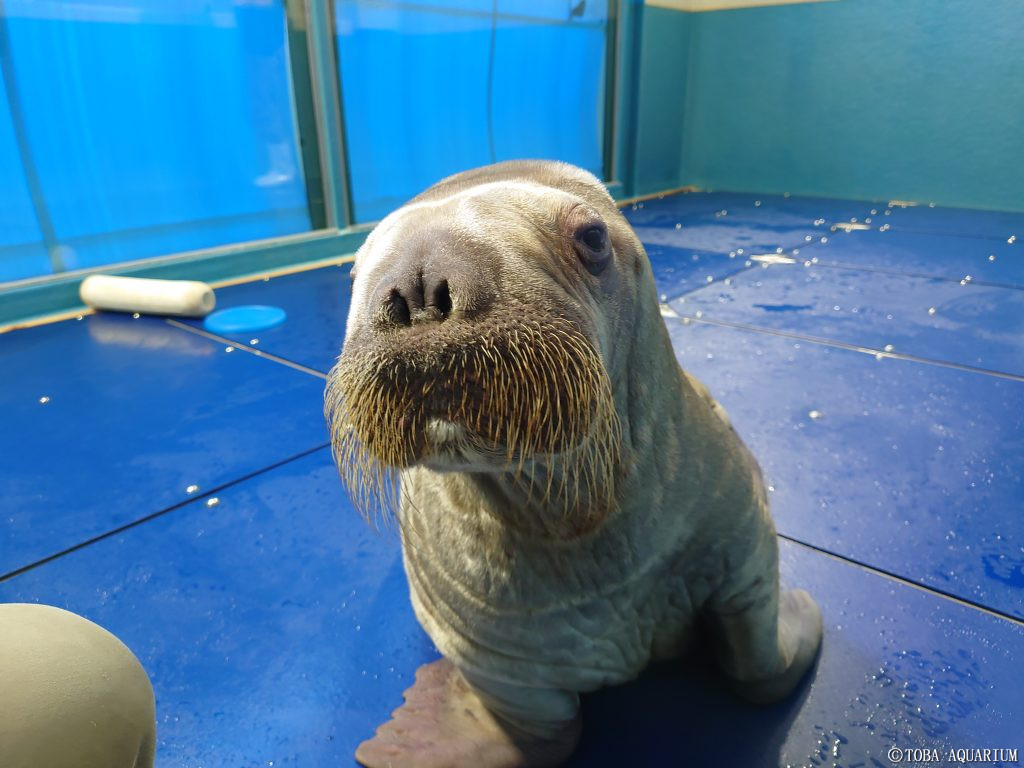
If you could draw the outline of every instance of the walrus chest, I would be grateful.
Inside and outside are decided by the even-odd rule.
[[[537,685],[587,690],[627,680],[639,673],[652,658],[676,653],[688,634],[694,615],[692,592],[671,549],[641,558],[629,541],[613,538],[586,546],[527,546],[477,525],[459,525],[458,516],[426,515],[417,508],[403,518],[404,555],[412,600],[418,618],[443,654],[464,668],[511,677]]]

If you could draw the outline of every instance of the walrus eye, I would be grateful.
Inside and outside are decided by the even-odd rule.
[[[602,224],[587,224],[577,230],[575,237],[578,253],[583,264],[591,274],[597,275],[607,266],[611,255],[607,230]]]

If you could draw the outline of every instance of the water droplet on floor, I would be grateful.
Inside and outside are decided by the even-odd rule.
[[[927,311],[929,315],[935,315],[937,311],[937,307],[929,307]]]
[[[699,319],[702,318],[703,314],[703,312],[699,310],[698,309],[695,313],[695,317]]]
[[[51,398],[48,396],[43,396],[39,398],[39,403],[41,404],[45,404],[50,402]]]
[[[706,282],[708,283],[712,283],[714,279],[713,276],[709,275],[706,278]]]
[[[232,346],[227,346],[224,351],[227,353],[232,353],[236,349]]]
[[[192,484],[186,487],[186,493],[190,494],[194,494],[200,490],[200,485]]]
[[[756,200],[754,203],[755,207],[760,207],[762,203],[761,202],[760,200]]]
[[[807,242],[811,242],[813,239],[813,237],[809,235],[808,235],[804,237],[806,243]]]
[[[817,410],[811,410],[808,414],[809,418],[813,420],[817,420],[822,418],[823,413]]]
[[[1016,235],[1012,235],[1008,238],[1007,243],[1011,244],[1015,243],[1016,239]]]
[[[135,319],[139,319],[140,317],[140,313],[137,312],[132,314],[132,318]]]
[[[886,352],[891,352],[894,350],[894,346],[891,344],[886,344],[882,349]]]
[[[826,244],[828,242],[828,238],[826,237],[822,237],[821,236],[820,241],[822,244]]]
[[[79,315],[76,317],[76,321],[81,321],[85,318],[84,317],[83,315]]]
[[[880,352],[875,355],[875,359],[879,361],[883,360],[883,359],[887,356],[883,353]]]
[[[744,254],[744,249],[742,248],[738,248],[736,251],[737,254],[740,255]]]
[[[206,500],[206,506],[209,508],[216,506],[220,503],[218,497],[212,497]]]
[[[679,230],[682,228],[682,224],[680,223],[676,223],[675,225],[675,229],[678,230]]]
[[[988,261],[993,262],[996,260],[996,256],[994,254],[990,254],[988,257]]]
[[[252,338],[254,339],[250,339],[249,343],[251,346],[255,346],[259,344],[260,340],[257,338]]]

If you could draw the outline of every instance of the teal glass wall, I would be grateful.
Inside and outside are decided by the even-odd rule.
[[[0,6],[0,59],[3,79],[0,103],[0,282],[300,232],[310,229],[310,217],[301,165],[290,81],[283,0],[212,0],[204,3],[169,0],[5,0]]]
[[[495,161],[518,158],[551,158],[578,164],[604,179],[605,103],[609,9],[607,0],[336,0],[335,22],[353,207],[356,221],[375,221],[445,175]]]
[[[14,279],[50,272],[50,261],[29,192],[28,185],[20,158],[9,105],[7,99],[0,99],[0,279]]]
[[[870,199],[904,199],[967,207],[1024,210],[1024,15],[1024,4],[1019,0],[847,0],[689,13],[646,5],[644,9],[635,191],[644,192],[687,183],[712,189]]]

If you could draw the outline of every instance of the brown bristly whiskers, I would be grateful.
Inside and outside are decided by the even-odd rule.
[[[399,472],[418,463],[429,450],[425,429],[430,418],[443,418],[469,429],[477,446],[503,458],[514,483],[525,489],[528,502],[572,517],[578,530],[613,509],[620,454],[621,429],[607,372],[596,349],[575,325],[561,318],[527,321],[477,332],[474,336],[436,341],[428,352],[410,345],[391,355],[385,345],[342,356],[329,373],[325,396],[325,415],[329,424],[333,456],[355,507],[370,520],[397,510]]]

